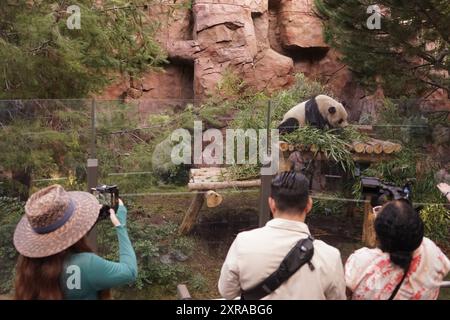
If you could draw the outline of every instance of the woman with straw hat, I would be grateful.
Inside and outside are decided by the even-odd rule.
[[[25,214],[17,225],[14,236],[14,246],[20,254],[17,265],[15,284],[15,299],[103,299],[110,298],[110,288],[126,284],[135,281],[137,274],[137,266],[135,253],[129,239],[126,227],[127,210],[121,200],[116,214],[111,208],[110,218],[116,230],[119,242],[120,262],[114,262],[106,260],[93,253],[86,240],[86,236],[98,220],[99,211],[101,206],[96,198],[89,193],[76,191],[70,192],[65,191],[60,185],[53,185],[38,191],[29,198],[25,206]]]

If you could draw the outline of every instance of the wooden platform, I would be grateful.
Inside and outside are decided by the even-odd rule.
[[[179,230],[179,234],[186,234],[190,232],[197,221],[199,213],[205,201],[208,207],[215,207],[221,204],[223,199],[221,195],[215,191],[226,189],[236,189],[260,187],[261,183],[261,179],[245,180],[231,180],[227,179],[227,169],[218,167],[204,167],[206,168],[190,169],[190,179],[188,185],[188,189],[194,192],[194,197],[189,207],[186,212]]]
[[[190,180],[188,184],[189,190],[211,190],[231,188],[240,188],[259,187],[261,183],[260,179],[248,180],[227,180],[227,168],[211,167],[207,168],[193,169],[190,170]]]
[[[229,188],[235,189],[261,187],[261,179],[243,180],[228,180],[227,168],[213,167],[206,167],[204,168],[191,169],[190,174],[190,179],[188,185],[189,190],[193,191],[194,197],[185,215],[182,223],[179,229],[179,234],[186,234],[190,232],[197,221],[199,213],[206,199],[208,207],[215,207],[221,204],[222,196],[216,191]],[[394,155],[402,150],[402,146],[395,142],[378,140],[370,137],[368,140],[361,142],[356,141],[347,146],[351,152],[353,160],[360,163],[375,163],[390,160]],[[310,158],[317,162],[329,161],[325,154],[313,145],[306,146],[301,144],[290,144],[282,141],[279,143],[280,153],[280,166],[279,171],[289,170],[290,165],[289,160],[289,156],[296,151],[300,151],[305,158]],[[375,246],[375,240],[373,228],[373,222],[372,209],[369,202],[366,202],[364,209],[364,220],[362,236],[363,241],[366,245],[371,247]],[[270,188],[270,180],[262,188]],[[268,192],[263,193],[268,196]]]

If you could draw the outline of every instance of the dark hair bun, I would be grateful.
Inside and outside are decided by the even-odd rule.
[[[395,251],[388,254],[390,254],[390,258],[393,263],[399,266],[404,269],[407,269],[409,266],[412,260],[412,252],[402,251]]]
[[[405,269],[408,268],[411,261],[413,252],[419,247],[422,242],[424,234],[424,225],[419,215],[408,202],[396,200],[386,204],[378,215],[375,221],[375,230],[382,250],[389,253],[392,262],[397,265]]]

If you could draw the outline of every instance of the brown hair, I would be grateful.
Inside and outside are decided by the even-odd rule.
[[[94,252],[87,243],[86,237],[84,237],[69,248],[61,252],[51,256],[42,258],[30,258],[20,255],[19,256],[16,268],[15,287],[15,300],[60,300],[64,299],[64,293],[62,288],[60,279],[63,269],[64,262],[68,256],[75,253],[88,252]],[[111,299],[111,290],[104,290],[99,292],[99,299]]]

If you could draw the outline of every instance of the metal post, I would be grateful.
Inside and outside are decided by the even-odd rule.
[[[270,209],[268,203],[268,199],[270,195],[271,182],[273,177],[269,175],[260,175],[261,179],[260,196],[260,200],[259,223],[259,227],[264,226],[271,218],[271,214]],[[271,100],[268,101],[267,118],[267,144],[271,154],[270,145],[271,147],[270,136],[271,112]]]
[[[95,188],[98,184],[98,160],[96,157],[96,103],[94,98],[91,105],[91,137],[89,157],[87,160],[87,182],[88,192],[91,192],[91,188]],[[91,231],[88,236],[88,240],[89,244],[94,251],[97,251],[97,231],[95,227]]]

